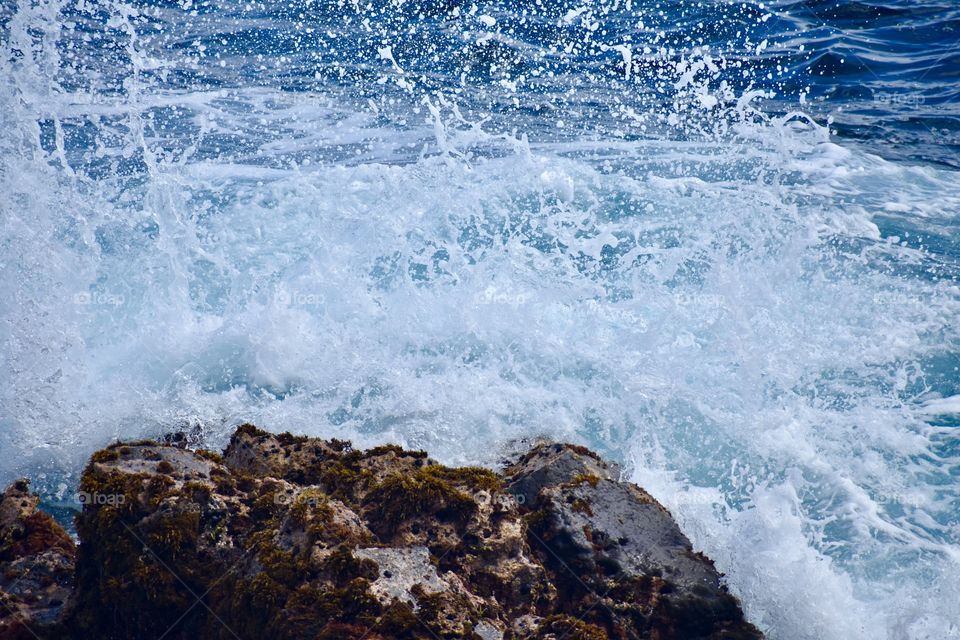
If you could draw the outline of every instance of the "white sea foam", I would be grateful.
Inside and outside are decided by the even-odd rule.
[[[244,420],[269,428],[351,439],[363,445],[389,441],[425,448],[448,463],[494,463],[501,443],[534,434],[583,442],[626,463],[630,475],[671,508],[697,546],[714,558],[754,620],[774,638],[948,638],[960,635],[957,509],[956,395],[944,395],[942,379],[957,378],[960,302],[954,263],[929,247],[950,236],[960,204],[960,179],[955,172],[890,163],[831,142],[827,132],[797,115],[760,121],[745,117],[714,141],[591,139],[529,143],[522,134],[493,134],[459,114],[455,100],[427,96],[416,124],[395,128],[315,94],[292,98],[263,89],[136,94],[137,99],[97,105],[42,89],[43,55],[33,68],[4,68],[0,96],[0,263],[0,307],[5,380],[0,391],[0,480],[29,474],[52,494],[70,482],[91,451],[115,438],[148,435],[183,424],[202,424],[213,446]],[[136,124],[138,115],[162,104],[183,106],[205,135],[261,127],[263,162],[195,156],[197,147],[167,159]],[[42,121],[81,117],[99,122],[104,132],[123,130],[124,147],[100,149],[105,158],[143,160],[143,171],[89,179],[69,169],[77,154],[59,138],[44,152]],[[299,152],[314,162],[279,162]],[[412,144],[418,154],[394,162]]]

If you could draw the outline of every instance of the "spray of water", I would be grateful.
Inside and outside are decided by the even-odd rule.
[[[529,130],[500,126],[522,118],[481,114],[463,91],[417,89],[428,82],[402,56],[403,46],[378,42],[374,97],[344,94],[336,83],[294,93],[253,82],[218,87],[211,77],[224,66],[194,62],[210,37],[201,22],[184,25],[190,53],[162,53],[143,35],[162,14],[115,3],[86,12],[105,11],[104,53],[120,60],[118,76],[90,71],[83,18],[71,23],[72,4],[24,3],[4,18],[5,58],[0,74],[0,305],[4,383],[0,387],[0,480],[29,474],[51,500],[64,499],[88,453],[110,441],[197,424],[214,447],[240,422],[372,444],[387,441],[426,448],[448,463],[494,463],[501,443],[531,434],[583,442],[625,463],[629,474],[671,508],[698,547],[714,557],[755,622],[774,638],[948,638],[960,633],[957,512],[960,304],[954,242],[960,182],[955,172],[888,162],[832,143],[829,132],[800,112],[768,117],[755,108],[764,93],[724,81],[733,62],[705,49],[680,56],[603,43],[623,81],[651,78],[674,89],[669,107],[644,110],[643,102],[609,95],[607,128],[578,134],[569,114],[529,119]],[[478,13],[476,40],[509,41],[494,16]],[[571,8],[558,23],[590,30],[591,13]],[[512,75],[499,78],[506,104],[521,98]]]

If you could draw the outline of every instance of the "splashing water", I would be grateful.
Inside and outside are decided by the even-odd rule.
[[[824,94],[819,29],[802,38],[815,6],[709,3],[669,9],[641,1],[552,4],[393,2],[323,4],[29,1],[0,6],[0,245],[3,383],[0,387],[0,481],[27,474],[52,503],[65,500],[87,455],[112,439],[151,435],[194,423],[215,447],[241,422],[370,444],[391,441],[427,449],[447,463],[494,463],[504,441],[533,434],[583,442],[625,463],[631,477],[668,505],[698,547],[715,559],[752,620],[773,638],[960,638],[960,438],[959,178],[948,153],[906,163],[933,143],[888,147],[835,137],[810,97]],[[913,124],[952,117],[939,71]],[[931,5],[916,18],[929,28]]]

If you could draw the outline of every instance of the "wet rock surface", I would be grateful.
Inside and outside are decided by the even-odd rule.
[[[27,480],[19,480],[6,489],[0,497],[0,639],[11,640],[53,636],[64,632],[58,625],[65,603],[71,592],[74,569],[75,545],[64,529],[47,514],[37,510],[38,498],[31,494]]]
[[[725,590],[711,560],[696,552],[666,509],[638,486],[614,480],[611,467],[587,450],[569,445],[551,444],[537,447],[505,470],[509,490],[522,490],[535,510],[527,516],[531,546],[548,571],[565,610],[609,630],[612,637],[688,638],[758,638],[757,631],[744,624],[737,600]]]
[[[446,468],[422,453],[390,445],[359,452],[346,442],[268,433],[247,424],[237,430],[223,455],[186,449],[185,439],[116,444],[95,454],[83,475],[80,490],[88,499],[76,522],[79,538],[72,594],[68,570],[57,599],[49,596],[44,606],[18,615],[44,629],[54,629],[60,638],[287,638],[360,640],[438,638],[557,640],[704,638],[761,638],[724,587],[712,563],[692,548],[667,511],[639,487],[618,481],[619,471],[588,450],[570,445],[539,443],[497,473],[482,468]],[[50,542],[42,553],[62,554],[72,570],[73,545],[64,533],[60,543]],[[33,514],[36,503],[24,486],[10,488]],[[18,546],[8,562],[38,556],[33,545],[31,555]],[[0,582],[4,599],[14,592]]]

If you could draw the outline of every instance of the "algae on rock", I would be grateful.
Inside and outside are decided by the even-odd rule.
[[[118,639],[148,638],[341,639],[599,640],[604,639],[759,638],[709,560],[694,551],[666,510],[638,487],[618,481],[616,470],[583,447],[541,442],[499,473],[479,468],[451,468],[392,444],[358,452],[348,442],[269,433],[250,425],[239,426],[223,454],[185,449],[183,438],[117,444],[95,454],[83,474],[80,490],[92,497],[76,520],[80,540],[70,604],[55,611],[58,637]]]

